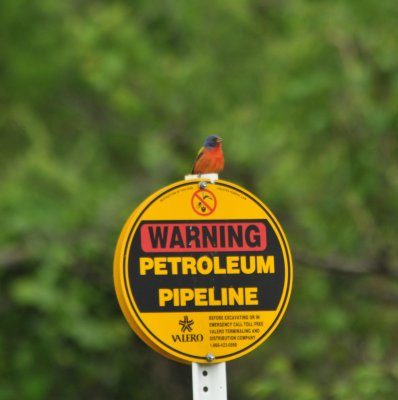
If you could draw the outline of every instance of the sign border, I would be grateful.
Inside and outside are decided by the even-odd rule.
[[[148,208],[157,200],[171,191],[181,187],[189,186],[203,181],[203,179],[188,180],[180,181],[159,190],[144,200],[134,211],[128,219],[120,235],[115,257],[115,269],[120,268],[120,263],[123,263],[122,270],[114,273],[120,281],[115,286],[122,291],[121,297],[118,295],[119,303],[122,299],[123,305],[121,307],[129,323],[135,331],[134,327],[139,329],[140,333],[136,332],[140,338],[151,347],[162,354],[174,360],[184,362],[207,362],[205,353],[203,356],[193,355],[174,348],[163,341],[144,323],[134,299],[129,283],[129,267],[128,262],[132,240],[142,216]],[[285,313],[287,306],[291,296],[293,279],[293,263],[290,248],[285,235],[280,224],[269,208],[258,198],[250,192],[239,186],[226,181],[218,180],[212,184],[221,186],[238,191],[241,194],[248,197],[258,205],[265,213],[276,229],[276,234],[280,242],[282,251],[286,260],[285,271],[286,275],[284,289],[285,293],[281,303],[279,303],[280,309],[272,323],[264,333],[258,338],[245,347],[237,351],[222,356],[218,356],[213,362],[222,362],[235,359],[248,353],[256,348],[270,336],[276,328]],[[129,319],[126,315],[127,310],[131,314]],[[195,311],[195,313],[202,313],[208,311]],[[170,349],[170,353],[165,349]]]

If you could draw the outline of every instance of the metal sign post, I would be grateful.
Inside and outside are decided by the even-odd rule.
[[[204,364],[192,363],[192,376],[193,400],[227,400],[227,391],[226,368],[226,362],[210,364]]]

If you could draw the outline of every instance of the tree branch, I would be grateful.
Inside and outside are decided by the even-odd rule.
[[[294,260],[300,264],[331,272],[335,272],[353,275],[376,275],[383,276],[395,279],[398,279],[398,266],[391,265],[388,251],[382,250],[376,257],[365,260],[353,260],[334,255],[325,257],[321,257],[309,254],[304,251],[299,251],[294,253]]]
[[[2,269],[6,269],[11,268],[17,266],[26,261],[30,258],[29,257],[25,250],[15,247],[8,247],[10,248],[5,248],[0,250],[0,268]]]

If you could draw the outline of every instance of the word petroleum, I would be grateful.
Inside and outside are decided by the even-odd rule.
[[[194,275],[198,274],[205,275],[213,274],[218,275],[247,274],[275,274],[275,258],[273,255],[265,256],[234,256],[225,256],[225,264],[221,264],[219,256],[210,257],[204,256],[197,258],[190,256],[148,257],[140,257],[139,262],[139,269],[140,275]]]

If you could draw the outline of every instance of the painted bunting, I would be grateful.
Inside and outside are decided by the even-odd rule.
[[[199,151],[192,170],[192,174],[218,173],[222,171],[224,167],[224,157],[222,149],[222,143],[223,139],[215,135],[212,135],[207,138],[202,146]]]

